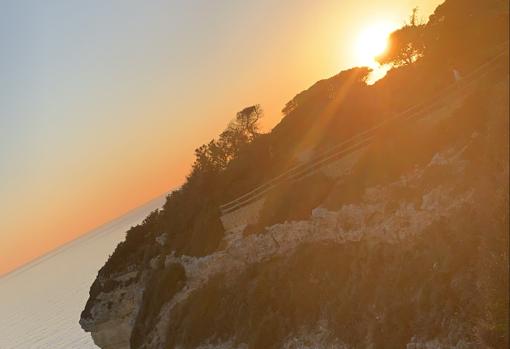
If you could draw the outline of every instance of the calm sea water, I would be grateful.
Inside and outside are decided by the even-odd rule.
[[[118,243],[124,239],[126,230],[142,221],[148,213],[162,206],[166,196],[162,196],[99,228],[8,275],[0,278],[0,349],[74,349],[90,349],[97,348],[93,343],[90,334],[84,332],[77,322],[88,298],[88,291],[98,272]]]

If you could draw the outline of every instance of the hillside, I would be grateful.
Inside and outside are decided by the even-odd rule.
[[[508,5],[499,1],[449,0],[437,8],[426,24],[407,25],[395,33],[389,52],[380,60],[389,60],[395,67],[375,85],[366,85],[369,68],[353,68],[318,82],[286,103],[281,122],[268,134],[259,133],[256,125],[262,114],[260,106],[245,107],[219,137],[196,150],[196,160],[185,184],[170,195],[162,209],[152,212],[140,226],[133,227],[99,272],[79,322],[101,348],[440,348],[505,348],[508,344],[508,36]],[[311,160],[343,141],[392,119],[415,105],[430,105],[440,100],[438,108],[423,109],[419,120],[397,122],[377,133],[349,166],[340,163],[341,174],[321,170],[297,181],[283,183],[267,194],[254,221],[225,231],[220,206],[244,194],[298,164]],[[455,84],[451,69],[460,71],[465,80]],[[398,59],[405,48],[414,48],[407,61]],[[414,32],[406,42],[399,33]]]

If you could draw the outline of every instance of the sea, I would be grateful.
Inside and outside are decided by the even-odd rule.
[[[161,207],[165,200],[165,194],[126,214],[113,221],[106,224],[0,278],[0,349],[96,349],[90,334],[83,331],[79,324],[80,314],[86,304],[90,287],[97,275],[98,271],[104,264],[119,242],[124,239],[126,231],[132,226],[139,224],[152,211]]]

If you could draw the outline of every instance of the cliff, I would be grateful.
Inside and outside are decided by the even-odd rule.
[[[221,249],[203,257],[163,255],[151,260],[150,268],[138,270],[141,266],[133,265],[96,283],[104,285],[99,294],[89,301],[89,313],[82,316],[81,323],[101,348],[121,348],[138,347],[157,348],[240,347],[259,348],[282,347],[288,348],[353,347],[464,348],[503,347],[508,338],[506,333],[507,288],[508,202],[508,127],[507,110],[502,109],[485,115],[481,128],[459,138],[436,153],[428,163],[385,184],[366,188],[358,201],[338,204],[341,193],[334,189],[307,219],[276,224],[257,234],[244,235],[241,231],[231,231],[226,235]],[[509,105],[501,100],[508,92],[507,85],[497,85],[490,89],[489,105]],[[173,272],[176,276],[156,285],[151,280]]]
[[[363,82],[368,70],[359,67],[322,81],[296,96],[284,109],[284,118],[271,133],[255,138],[219,170],[194,172],[182,189],[170,195],[164,207],[152,213],[141,225],[133,228],[98,274],[79,322],[101,348],[408,348],[506,348],[508,344],[508,180],[509,172],[508,47],[498,59],[490,61],[501,46],[488,43],[485,56],[465,53],[466,81],[453,87],[454,94],[444,97],[449,85],[437,60],[438,50],[428,54],[412,66],[397,68],[372,87]],[[221,206],[301,161],[304,152],[315,156],[336,143],[398,115],[418,102],[424,105],[416,120],[397,123],[375,134],[347,163],[341,158],[303,178],[277,186],[256,205],[255,211],[222,220]],[[451,0],[437,10],[431,31],[449,23],[448,9],[459,1]],[[468,83],[467,73],[481,66],[485,68]],[[437,107],[429,108],[435,101],[441,101]]]

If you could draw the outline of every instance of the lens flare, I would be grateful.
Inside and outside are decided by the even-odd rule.
[[[358,36],[356,43],[356,52],[358,64],[373,67],[378,66],[374,58],[384,52],[387,47],[389,34],[398,27],[390,22],[380,22],[369,26],[362,30]]]

